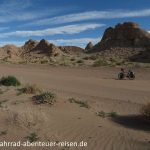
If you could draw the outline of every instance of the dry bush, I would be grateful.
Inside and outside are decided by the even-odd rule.
[[[86,101],[77,100],[74,98],[70,98],[68,99],[70,103],[75,103],[79,105],[80,105],[80,107],[90,108],[90,107]]]
[[[143,107],[141,109],[141,114],[144,118],[146,121],[150,122],[150,103],[143,105]]]
[[[47,103],[51,105],[53,105],[56,100],[55,97],[56,99],[56,95],[54,93],[50,92],[44,92],[38,95],[36,95],[32,97],[33,101],[37,104],[42,104]]]
[[[37,134],[33,132],[34,133],[30,133],[30,135],[26,137],[25,137],[30,143],[35,142],[38,140],[39,140],[39,138]]]
[[[112,111],[113,112],[109,112],[99,111],[101,112],[97,112],[96,115],[101,117],[104,118],[109,117],[114,118],[112,117],[117,117],[118,115],[116,112]]]
[[[31,85],[27,85],[20,89],[19,88],[20,95],[21,93],[28,94],[35,94],[43,92],[42,91],[42,89],[35,84]]]

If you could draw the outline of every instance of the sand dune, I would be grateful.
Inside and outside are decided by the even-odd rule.
[[[150,98],[150,69],[135,69],[137,78],[133,81],[125,80],[122,81],[116,80],[116,75],[119,68],[78,68],[54,67],[43,65],[18,65],[0,64],[1,76],[6,75],[15,75],[23,83],[35,83],[44,89],[52,91],[57,94],[57,101],[53,106],[45,105],[35,105],[31,100],[31,95],[17,95],[16,89],[11,87],[9,89],[1,87],[4,93],[0,95],[1,100],[7,100],[2,108],[0,108],[1,111],[0,116],[1,117],[0,124],[0,131],[7,130],[7,134],[0,137],[0,141],[4,140],[8,141],[13,140],[20,140],[24,141],[26,136],[33,132],[36,132],[40,139],[44,141],[48,140],[53,141],[86,141],[89,145],[86,147],[72,147],[68,148],[56,147],[51,149],[62,150],[67,150],[111,150],[150,150],[150,130],[149,126],[142,122],[136,117],[142,104],[149,102]],[[95,114],[100,111],[110,112],[113,111],[115,112],[120,116],[115,119],[107,118],[101,118]],[[90,109],[83,108],[74,103],[70,103],[67,99],[72,97],[88,102]],[[48,150],[50,148],[25,148],[24,149]],[[15,147],[10,149],[18,150],[23,149],[22,147]],[[4,148],[5,150],[11,148]]]

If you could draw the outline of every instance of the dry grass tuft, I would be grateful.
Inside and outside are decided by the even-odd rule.
[[[19,90],[20,93],[18,94],[23,94],[21,93],[28,94],[35,94],[43,92],[42,91],[42,89],[35,84],[31,85],[27,85],[20,89]]]
[[[75,103],[79,105],[80,105],[80,107],[90,108],[90,107],[86,101],[83,101],[77,100],[74,98],[70,98],[68,99],[70,103]]]
[[[50,92],[44,92],[38,95],[36,95],[32,97],[33,101],[37,104],[42,104],[47,103],[51,105],[53,105],[56,100],[56,95],[54,93]]]

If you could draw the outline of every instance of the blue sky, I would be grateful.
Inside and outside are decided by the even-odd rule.
[[[15,44],[19,46],[29,39],[39,40],[44,38],[58,45],[74,45],[83,47],[90,41],[97,43],[101,38],[105,29],[110,26],[113,26],[120,22],[131,21],[138,23],[143,28],[148,31],[150,31],[150,0],[0,0],[0,46],[10,43]]]

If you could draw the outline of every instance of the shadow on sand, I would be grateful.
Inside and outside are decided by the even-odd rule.
[[[110,119],[113,121],[116,123],[117,123],[128,128],[136,129],[146,131],[150,131],[150,124],[144,120],[141,116],[135,115],[129,115],[127,116],[118,116],[114,118]]]

